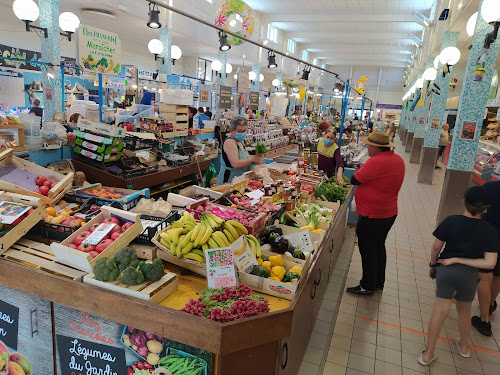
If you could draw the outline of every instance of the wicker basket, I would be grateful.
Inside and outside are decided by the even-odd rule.
[[[63,159],[57,160],[47,163],[47,168],[54,171],[66,175],[73,171],[74,175],[73,186],[79,187],[83,186],[84,182],[86,181],[86,177],[84,173],[80,171],[76,171],[73,164],[71,160],[67,159]]]

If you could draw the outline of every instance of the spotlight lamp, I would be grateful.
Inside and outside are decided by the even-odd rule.
[[[15,0],[13,4],[13,10],[17,18],[24,22],[26,26],[26,31],[29,32],[32,30],[38,30],[43,32],[45,38],[48,38],[48,29],[32,25],[30,24],[37,20],[39,16],[39,9],[37,4],[32,0]]]
[[[220,45],[219,50],[224,51],[228,51],[231,47],[228,42],[227,39],[227,35],[225,32],[219,31],[219,41]]]
[[[147,24],[148,27],[155,29],[161,28],[161,24],[159,20],[160,10],[159,12],[158,6],[152,3],[149,3],[149,20]]]
[[[488,23],[494,27],[493,31],[486,35],[484,46],[488,50],[492,43],[496,41],[498,35],[498,31],[500,27],[500,3],[496,0],[484,0],[481,7],[481,15],[484,20]]]
[[[333,92],[334,91],[336,93],[340,93],[344,91],[344,85],[343,87],[342,83],[339,82],[335,84]]]
[[[301,79],[304,80],[308,81],[309,80],[309,76],[311,69],[311,67],[309,66],[305,66],[304,70],[303,70]]]
[[[274,52],[270,51],[268,51],[268,68],[276,68],[277,66],[276,60],[276,56],[275,56]]]

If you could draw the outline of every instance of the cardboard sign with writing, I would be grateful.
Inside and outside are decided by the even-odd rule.
[[[112,229],[117,225],[113,223],[101,223],[83,242],[84,244],[97,245],[104,237],[110,233]]]
[[[257,92],[250,92],[250,99],[249,108],[252,110],[257,110],[259,107],[259,93]]]
[[[19,321],[19,308],[0,300],[0,341],[3,341],[7,346],[17,350]]]
[[[4,201],[0,203],[0,222],[4,224],[11,224],[19,218],[31,208],[31,206],[26,205],[18,203]]]
[[[121,69],[121,42],[118,34],[91,26],[87,25],[80,25],[78,30],[79,36],[79,54],[81,61],[78,63],[82,65],[84,71],[100,73],[112,75],[118,75]]]
[[[73,374],[77,375],[92,374],[100,374],[119,375],[127,373],[125,355],[125,350],[114,347],[95,343],[61,335],[56,335],[57,344],[59,352],[61,371],[62,374]]]
[[[231,87],[227,86],[220,86],[219,97],[219,108],[228,109],[232,107],[232,92]]]
[[[248,73],[242,72],[241,72],[237,74],[237,93],[244,93],[244,94],[248,93],[248,92],[250,88],[250,81],[248,75]]]
[[[290,234],[282,236],[287,239],[291,245],[297,248],[299,248],[304,252],[310,252],[314,251],[314,247],[311,238],[309,234],[309,231],[303,231],[299,233]]]
[[[236,241],[231,244],[231,246],[234,256],[234,262],[238,271],[250,272],[254,265],[258,264],[255,256],[251,247],[246,239],[245,235],[241,235]]]
[[[235,286],[237,282],[234,265],[233,251],[231,247],[224,247],[226,248],[210,249],[205,250],[205,254],[207,271],[207,278],[208,288],[218,288]]]

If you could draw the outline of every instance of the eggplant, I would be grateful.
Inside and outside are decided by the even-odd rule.
[[[277,253],[282,254],[283,254],[288,251],[289,245],[289,241],[285,238],[281,236],[280,236],[273,239],[275,240],[270,242],[272,250]]]
[[[281,236],[283,235],[283,231],[282,230],[279,226],[275,225],[271,225],[270,227],[269,225],[269,229],[270,233],[278,233],[280,237]]]

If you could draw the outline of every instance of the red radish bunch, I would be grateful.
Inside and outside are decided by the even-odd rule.
[[[252,213],[241,211],[236,210],[231,208],[222,207],[213,205],[209,201],[204,205],[197,206],[195,210],[198,214],[207,213],[211,213],[220,218],[224,220],[234,220],[239,222],[244,225],[249,225],[256,217],[256,215]]]
[[[119,219],[115,217],[109,217],[104,219],[103,223],[111,223],[116,224],[110,232],[96,245],[82,244],[102,223],[95,223],[90,226],[87,231],[78,232],[72,244],[67,244],[68,247],[90,254],[95,258],[107,248],[130,228],[135,223],[131,222],[123,222]]]
[[[257,212],[265,212],[276,211],[281,208],[269,202],[260,201],[253,205],[251,203],[252,199],[246,196],[243,196],[239,194],[231,194],[229,197],[232,203],[240,207]]]

